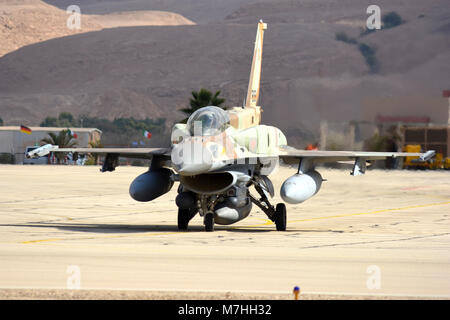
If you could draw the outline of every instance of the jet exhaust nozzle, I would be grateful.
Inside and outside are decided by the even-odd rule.
[[[134,179],[130,186],[129,191],[130,195],[134,200],[142,202],[147,202],[153,200],[158,197],[170,191],[174,183],[172,177],[172,170],[165,168],[159,168],[152,171],[148,171],[140,175]]]
[[[287,203],[292,204],[296,204],[301,203],[312,197],[314,195],[319,191],[323,180],[319,172],[313,170],[303,174],[296,174],[290,177],[283,183],[281,187],[280,194],[283,200]]]

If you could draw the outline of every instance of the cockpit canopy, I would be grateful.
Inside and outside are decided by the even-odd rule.
[[[199,109],[194,112],[189,118],[187,122],[187,126],[191,135],[193,136],[200,135],[212,136],[217,135],[224,131],[230,124],[230,119],[227,112],[219,107],[212,106],[208,106]]]

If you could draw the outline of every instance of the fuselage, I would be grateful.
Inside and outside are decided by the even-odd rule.
[[[247,125],[241,129],[234,127],[231,123],[229,113],[217,107],[209,106],[198,110],[190,117],[186,125],[175,125],[172,137],[172,148],[171,161],[172,167],[178,174],[180,185],[177,201],[179,207],[186,210],[194,205],[198,208],[200,215],[205,214],[208,210],[214,212],[214,222],[220,224],[229,224],[234,223],[247,217],[251,210],[252,204],[248,194],[248,188],[254,182],[255,176],[268,176],[278,165],[279,146],[286,145],[286,139],[284,135],[278,128],[264,125]],[[201,203],[208,203],[212,204],[209,209],[202,207]],[[234,123],[243,125],[238,118]],[[236,109],[231,112],[236,116]]]
[[[173,129],[172,138],[172,152],[171,157],[173,169],[181,176],[193,176],[202,174],[229,170],[229,166],[244,166],[255,165],[262,160],[278,159],[279,148],[287,144],[285,135],[276,127],[264,125],[255,125],[241,129],[235,127],[230,124],[228,112],[213,106],[199,109],[197,114],[193,114],[186,125],[177,124]],[[211,118],[223,118],[222,122],[209,119],[209,122],[201,121],[202,112],[206,113]],[[216,131],[204,126],[214,125],[218,127]]]

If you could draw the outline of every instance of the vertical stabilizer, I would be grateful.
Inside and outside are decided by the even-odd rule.
[[[244,129],[259,125],[261,122],[261,107],[257,106],[259,97],[262,58],[263,38],[264,30],[267,29],[267,24],[260,20],[257,31],[252,64],[248,88],[245,102],[243,107],[234,107],[228,111],[231,126],[237,129]]]
[[[267,28],[267,24],[260,20],[258,26],[255,44],[253,57],[249,82],[246,100],[245,107],[256,107],[258,102],[260,85],[262,56],[263,42],[264,30],[268,29]]]

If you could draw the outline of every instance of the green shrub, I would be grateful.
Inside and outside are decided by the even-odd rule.
[[[13,154],[9,153],[0,153],[0,164],[15,164],[15,156]]]
[[[342,31],[340,32],[336,32],[335,37],[336,40],[346,42],[344,43],[353,44],[357,44],[357,42],[355,38],[352,38],[348,37],[346,33]]]
[[[368,45],[364,43],[360,43],[358,47],[359,50],[365,59],[366,62],[369,67],[370,71],[370,73],[374,73],[378,72],[379,68],[379,64],[377,58],[376,60],[375,54],[376,50]]]
[[[57,118],[51,117],[46,117],[43,122],[41,122],[40,126],[43,127],[59,127],[58,120]]]
[[[388,137],[383,135],[378,135],[380,134],[376,133],[374,135],[365,141],[365,149],[366,151],[377,152],[382,152],[387,151],[387,147]]]
[[[85,162],[84,165],[97,165],[97,159],[93,158],[95,157],[90,156]]]
[[[362,32],[361,30],[360,37],[361,37],[365,36],[371,33],[376,31],[376,29],[372,29],[364,28]]]
[[[110,120],[102,118],[91,117],[84,115],[76,118],[68,112],[61,112],[58,117],[48,117],[39,125],[43,127],[59,127],[63,128],[74,127],[97,128],[102,131],[102,142],[107,145],[129,145],[134,141],[144,140],[142,145],[146,145],[146,143],[159,143],[156,138],[166,137],[166,118],[157,118],[153,119],[149,118],[144,119],[124,118],[117,118],[113,120]],[[144,129],[150,132],[155,136],[148,142],[143,136]]]
[[[393,11],[388,13],[382,17],[383,27],[383,28],[387,29],[395,27],[405,22],[403,20],[397,13]]]

